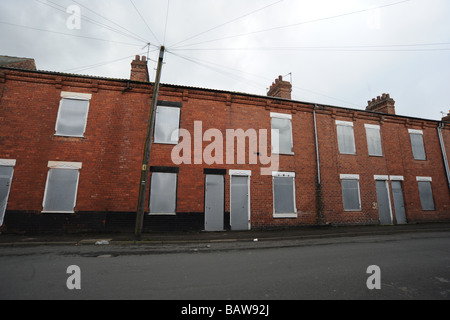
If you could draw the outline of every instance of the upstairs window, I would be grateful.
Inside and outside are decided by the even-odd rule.
[[[292,115],[276,113],[271,113],[271,118],[272,152],[274,154],[294,155],[293,146],[292,123]]]
[[[55,129],[55,135],[59,136],[78,137],[84,137],[87,121],[89,106],[91,95],[89,94],[62,92],[60,104]]]
[[[76,201],[79,177],[79,171],[82,167],[82,163],[62,162],[48,162],[49,169],[45,191],[43,205],[43,212],[48,213],[73,213],[76,205]]]
[[[179,142],[180,114],[181,114],[181,104],[162,101],[158,103],[156,111],[155,122],[154,139],[154,143],[161,144],[172,144],[177,145]]]
[[[356,154],[355,140],[354,135],[353,126],[353,122],[341,121],[336,120],[337,132],[339,151],[342,154]]]
[[[424,145],[423,135],[423,131],[421,130],[415,130],[409,129],[409,132],[410,136],[413,155],[415,160],[427,160]]]
[[[367,142],[368,147],[368,151],[370,156],[383,156],[382,145],[381,141],[380,126],[378,125],[371,125],[367,124],[365,125]]]

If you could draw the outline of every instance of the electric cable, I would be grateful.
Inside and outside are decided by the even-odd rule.
[[[144,18],[139,10],[134,3],[133,0],[129,0],[133,6],[136,12],[137,12],[141,19],[144,23],[153,36],[156,41],[160,44],[162,44],[161,43],[156,36]]]
[[[409,2],[414,0],[403,0],[401,1],[376,7],[369,8],[355,11],[337,15],[316,19],[297,23],[281,26],[255,31],[224,37],[200,42],[186,45],[185,46],[181,46],[182,48],[189,47],[201,44],[214,42],[246,36],[277,30],[308,24],[327,20],[339,18],[347,16],[380,9],[389,7]],[[181,48],[180,46],[176,47],[171,48],[173,49]]]
[[[186,39],[182,41],[180,41],[168,47],[174,47],[182,43],[195,38],[199,36],[222,27],[226,25],[230,24],[241,19],[249,16],[266,9],[284,1],[285,0],[281,0],[276,2],[255,10],[251,12],[233,19],[231,20],[216,26],[207,30],[194,35],[189,37]]]

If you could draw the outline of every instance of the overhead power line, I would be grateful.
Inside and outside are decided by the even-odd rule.
[[[132,46],[142,46],[142,44],[129,43],[118,41],[110,40],[99,38],[92,37],[73,34],[69,33],[65,33],[57,31],[50,30],[33,27],[29,26],[21,25],[16,24],[2,21],[0,21],[0,24],[23,28],[44,32],[56,34],[73,37],[88,39],[93,40],[120,44]]]
[[[144,23],[150,32],[153,36],[156,41],[160,44],[162,44],[161,43],[156,36],[146,21],[142,15],[140,11],[136,6],[133,1],[134,0],[130,0],[130,1],[134,8],[136,12],[137,12],[141,19]]]
[[[169,53],[182,59],[192,63],[211,70],[222,75],[235,80],[245,80],[246,83],[258,89],[265,88],[267,83],[270,83],[274,80],[263,76],[250,73],[233,68],[227,67],[201,59],[189,57],[176,53],[170,51],[166,51]],[[315,91],[297,86],[293,86],[293,88],[303,91],[311,93],[329,99],[352,105],[361,109],[361,105],[356,104],[345,100],[340,98],[334,97],[327,94]],[[243,74],[262,79],[267,82],[266,84],[262,84],[259,82],[253,80],[249,80],[248,77],[244,77],[238,74]]]
[[[280,0],[278,1],[270,4],[263,7],[250,12],[246,14],[233,19],[224,23],[218,25],[207,30],[194,35],[189,37],[186,39],[182,41],[180,41],[170,46],[174,47],[180,44],[189,40],[191,40],[201,35],[203,35],[209,32],[217,29],[249,16],[266,9],[280,3],[284,1],[285,0]]]
[[[165,22],[164,35],[163,44],[165,44],[166,38],[167,27],[169,15],[170,4],[170,0],[167,0],[168,3],[167,4],[166,20]]]
[[[135,40],[142,41],[146,43],[148,41],[144,41],[140,38],[136,38],[136,37],[117,29],[95,20],[84,15],[80,17],[83,21],[87,22],[116,33],[121,35]],[[35,0],[35,1],[50,7],[63,13],[66,14],[66,9],[65,7],[58,4],[49,0],[46,0],[46,2],[39,0]]]
[[[182,46],[178,46],[171,49],[184,48],[202,44],[220,41],[240,37],[253,35],[267,32],[277,30],[294,27],[307,24],[314,23],[322,21],[334,19],[343,17],[362,13],[366,12],[385,8],[390,7],[412,1],[413,0],[403,0],[401,1],[376,7],[369,8],[350,12],[332,16],[311,20],[282,26],[274,27],[266,29],[255,31],[239,34],[224,37],[216,39],[209,40],[196,43],[189,44]]]
[[[338,46],[306,46],[286,47],[282,46],[278,47],[236,47],[200,48],[171,49],[173,51],[446,51],[450,50],[450,47],[438,47],[441,46],[449,46],[450,42],[440,42],[438,43],[429,43],[407,44],[372,45],[360,45]],[[434,48],[428,48],[430,47],[436,47]]]
[[[117,59],[110,61],[105,61],[98,63],[81,67],[74,68],[63,70],[63,72],[74,72],[74,73],[83,71],[99,67],[105,66],[111,64],[128,59],[135,57],[135,55],[130,55],[132,56],[129,56]],[[146,53],[141,53],[138,55],[142,55]]]
[[[148,42],[146,39],[140,36],[126,28],[108,18],[91,9],[77,1],[73,0],[72,0],[73,2],[91,12],[101,18],[111,23],[127,32],[131,35],[139,39],[144,42]]]

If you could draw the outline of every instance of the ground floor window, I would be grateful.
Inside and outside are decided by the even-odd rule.
[[[150,214],[161,214],[172,215],[176,214],[177,186],[177,173],[159,172],[152,172],[151,180],[150,193],[150,202],[149,206]]]
[[[428,177],[417,177],[418,184],[420,197],[422,208],[425,211],[434,211],[435,209],[435,205],[433,197],[431,182],[432,182],[432,178]]]
[[[49,162],[49,170],[45,190],[43,204],[43,212],[52,213],[52,212],[59,213],[73,213],[76,205],[77,192],[79,179],[79,171],[82,165],[81,163],[65,162]]]
[[[359,186],[359,175],[352,175],[343,174],[341,177],[342,192],[344,211],[360,211],[361,209],[360,187]]]
[[[273,172],[273,186],[274,208],[274,217],[283,218],[297,217],[297,213],[295,195],[295,173],[291,172]]]
[[[15,160],[0,159],[0,226],[4,225],[3,224],[4,218],[7,206],[14,170],[14,167],[17,161]]]

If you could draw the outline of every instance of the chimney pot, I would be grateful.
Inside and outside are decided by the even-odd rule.
[[[271,97],[275,97],[284,99],[291,100],[292,85],[291,83],[287,81],[283,81],[283,77],[280,75],[272,84],[267,94],[267,96]]]
[[[377,99],[373,98],[372,101],[368,101],[368,105],[366,109],[366,110],[371,111],[395,115],[395,102],[390,96],[390,94],[383,93],[381,96],[377,96]]]
[[[140,56],[136,54],[135,60],[132,61],[131,66],[131,71],[130,80],[135,81],[149,82],[149,75],[148,71],[147,60],[145,56],[142,57],[142,61]]]

